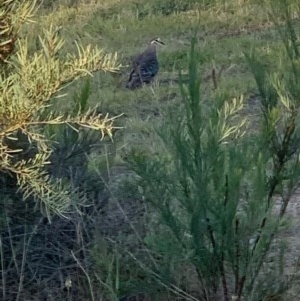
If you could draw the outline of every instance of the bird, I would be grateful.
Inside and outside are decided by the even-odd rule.
[[[142,86],[144,82],[145,83],[149,83],[153,81],[159,70],[159,63],[157,58],[156,49],[156,45],[166,45],[158,38],[156,38],[151,40],[148,46],[145,51],[133,58],[132,63],[132,70],[129,76],[128,83],[127,81],[126,87],[132,90]]]

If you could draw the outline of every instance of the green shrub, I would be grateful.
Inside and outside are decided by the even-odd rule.
[[[73,124],[73,129],[77,127],[95,129],[101,133],[102,138],[106,135],[112,135],[112,119],[103,118],[93,109],[89,109],[79,112],[73,116],[59,112],[54,113],[48,110],[55,95],[64,88],[66,84],[85,75],[90,72],[101,70],[113,72],[119,69],[116,60],[116,55],[106,54],[101,50],[90,46],[85,47],[77,45],[78,55],[59,56],[64,41],[60,36],[59,29],[51,25],[49,30],[44,30],[44,36],[38,38],[40,45],[39,50],[32,54],[28,54],[28,43],[26,39],[21,39],[19,34],[24,23],[29,22],[36,10],[37,2],[27,3],[21,3],[8,0],[0,7],[4,24],[1,34],[3,41],[0,46],[0,62],[1,68],[0,75],[1,79],[0,88],[2,92],[0,98],[0,118],[2,122],[0,128],[0,154],[1,158],[0,173],[4,177],[9,173],[9,182],[15,182],[16,188],[22,192],[24,200],[29,197],[35,199],[43,212],[49,216],[51,212],[62,214],[71,202],[66,189],[59,180],[49,177],[45,168],[52,153],[51,144],[53,137],[46,137],[43,132],[43,128],[47,125],[63,125],[67,127]]]
[[[0,267],[1,296],[3,300],[24,300],[36,298],[42,300],[49,297],[69,301],[72,294],[78,296],[78,291],[83,287],[90,285],[89,280],[85,273],[89,266],[80,262],[84,259],[83,249],[91,235],[92,223],[84,219],[83,215],[91,206],[91,202],[103,187],[99,178],[91,180],[92,176],[88,171],[87,157],[92,148],[98,147],[106,136],[110,139],[113,133],[112,120],[99,114],[96,108],[88,108],[87,103],[90,94],[89,81],[83,88],[80,94],[75,97],[72,109],[65,113],[61,102],[58,110],[54,110],[54,100],[66,85],[92,72],[103,70],[111,72],[119,69],[115,55],[104,54],[103,50],[77,44],[77,54],[60,55],[64,41],[61,37],[59,29],[52,26],[40,36],[35,37],[38,42],[38,49],[32,53],[28,49],[29,42],[21,34],[23,25],[31,20],[36,11],[37,1],[22,1],[6,0],[0,4],[1,23],[2,22],[0,50],[0,174],[1,183],[0,192]],[[81,295],[90,297],[90,287]],[[94,187],[90,186],[91,191],[85,187],[88,183],[93,183]],[[62,265],[65,273],[62,280]]]
[[[199,60],[195,53],[195,39],[192,43],[189,64],[189,81],[187,85],[181,84],[182,104],[166,113],[163,123],[157,128],[157,134],[161,139],[161,146],[151,153],[144,148],[133,149],[129,162],[131,167],[139,177],[138,186],[146,201],[151,204],[154,212],[150,231],[146,240],[148,247],[160,257],[158,269],[153,266],[159,280],[170,287],[178,286],[177,294],[185,288],[187,293],[191,287],[187,288],[195,279],[184,280],[182,275],[197,275],[198,292],[195,296],[203,300],[232,300],[261,300],[267,296],[258,294],[272,294],[264,284],[269,276],[265,269],[271,269],[280,289],[274,289],[273,293],[288,289],[283,274],[285,264],[284,253],[279,237],[283,224],[287,206],[300,180],[299,148],[300,132],[298,115],[300,104],[298,100],[300,81],[299,57],[294,30],[291,24],[292,16],[286,2],[285,27],[282,34],[285,50],[278,59],[277,71],[271,73],[255,52],[245,53],[246,59],[255,78],[261,102],[261,111],[259,125],[255,125],[256,130],[251,129],[251,122],[241,117],[243,108],[243,96],[228,101],[225,94],[217,94],[215,98],[208,103],[204,100],[198,68]],[[282,198],[281,209],[275,206],[279,194]],[[274,264],[266,264],[271,256]]]

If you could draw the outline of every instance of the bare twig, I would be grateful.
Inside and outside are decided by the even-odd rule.
[[[77,264],[83,272],[85,275],[88,281],[90,292],[90,296],[91,294],[92,301],[95,301],[95,297],[94,295],[92,283],[89,275],[85,269],[82,265],[81,263],[76,257],[73,251],[71,251],[71,254],[73,258],[76,262]]]
[[[6,295],[6,278],[4,274],[5,273],[4,260],[4,255],[3,248],[2,237],[0,234],[0,247],[1,263],[2,283],[2,291],[3,301],[5,301]]]

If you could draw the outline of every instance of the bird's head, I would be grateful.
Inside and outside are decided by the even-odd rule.
[[[162,39],[159,38],[155,38],[151,40],[150,44],[153,45],[165,45],[165,43],[160,40]]]

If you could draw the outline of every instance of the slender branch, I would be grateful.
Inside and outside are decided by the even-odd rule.
[[[239,219],[236,219],[235,222],[235,263],[233,269],[234,269],[235,285],[235,290],[234,288],[235,295],[237,295],[239,287],[239,259],[240,255],[239,240],[238,238],[239,234]]]
[[[237,298],[236,301],[241,301],[242,294],[246,278],[245,274],[244,276],[242,276],[238,284]]]
[[[295,126],[295,121],[297,113],[295,109],[292,114],[288,124],[286,128],[285,134],[281,144],[281,148],[276,150],[276,156],[274,159],[274,167],[275,169],[274,174],[270,181],[270,188],[267,200],[266,214],[270,207],[270,203],[275,191],[276,187],[280,180],[280,175],[284,167],[287,160],[288,155],[288,151],[292,137],[294,133],[296,125]],[[265,216],[261,222],[259,229],[259,232],[255,240],[254,245],[252,251],[252,257],[254,253],[261,238],[262,232],[266,224],[267,220],[267,216]],[[286,207],[288,202],[286,201]]]
[[[227,281],[225,273],[225,269],[224,262],[225,258],[224,251],[224,237],[226,233],[226,220],[223,224],[221,244],[221,251],[220,266],[220,270],[222,281],[223,291],[224,295],[224,299],[225,301],[229,301],[229,297],[228,290]],[[224,205],[224,209],[225,219],[226,217],[226,208],[228,203],[229,195],[228,179],[228,175],[226,175],[225,178],[225,192]]]
[[[5,274],[4,258],[3,245],[2,241],[2,237],[0,234],[0,248],[1,264],[1,272],[2,276],[1,274],[2,282],[2,291],[3,301],[5,301],[6,297],[6,279],[4,274]]]

